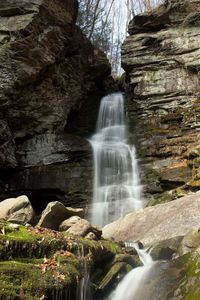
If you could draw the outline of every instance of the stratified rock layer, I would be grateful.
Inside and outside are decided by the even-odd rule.
[[[200,186],[199,176],[200,120],[199,76],[200,62],[200,21],[200,1],[178,1],[170,0],[153,11],[136,16],[131,22],[129,28],[130,35],[124,43],[122,51],[122,64],[127,73],[126,80],[128,84],[127,92],[129,100],[127,105],[129,112],[130,126],[136,137],[138,154],[142,158],[141,165],[146,194],[153,194],[161,201],[167,201],[182,195],[188,190],[198,190]],[[192,151],[196,152],[195,156],[187,154]],[[181,190],[177,189],[182,186]]]
[[[1,176],[3,181],[0,189],[2,199],[8,196],[20,194],[22,191],[35,201],[39,195],[47,194],[43,208],[50,200],[63,200],[67,205],[68,200],[75,204],[81,200],[85,202],[90,194],[91,187],[86,189],[82,182],[88,182],[91,174],[90,170],[91,166],[90,162],[85,163],[85,152],[91,152],[87,142],[76,137],[63,134],[66,130],[70,132],[68,119],[73,125],[73,132],[79,135],[79,124],[84,124],[83,115],[79,116],[79,110],[84,107],[85,126],[80,132],[88,136],[95,126],[95,122],[89,122],[87,117],[91,114],[95,117],[95,112],[98,108],[98,99],[92,96],[98,92],[103,93],[103,81],[110,73],[110,66],[105,56],[98,50],[93,47],[75,24],[78,10],[78,0],[36,0],[32,1],[26,0],[17,1],[9,0],[3,0],[0,4],[0,93],[1,110],[0,115],[0,168],[6,170]],[[10,168],[15,168],[14,172],[9,172]],[[92,108],[88,105],[93,101]],[[75,165],[68,165],[69,161]],[[48,195],[47,190],[51,195],[51,199]]]

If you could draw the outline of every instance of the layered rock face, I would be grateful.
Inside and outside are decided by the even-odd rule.
[[[70,132],[68,119],[73,125],[73,133],[79,134],[79,126],[83,121],[83,111],[79,116],[79,111],[83,110],[86,121],[90,113],[98,109],[98,100],[93,96],[97,91],[102,94],[103,86],[101,82],[110,74],[110,67],[106,58],[101,52],[94,48],[91,44],[75,25],[78,7],[78,2],[74,0],[67,1],[63,0],[36,0],[32,1],[26,0],[17,1],[5,0],[0,2],[0,63],[1,67],[0,78],[0,99],[1,103],[0,120],[0,167],[3,171],[1,177],[1,193],[5,193],[2,197],[18,194],[22,191],[31,197],[46,194],[46,201],[59,199],[67,203],[69,199],[73,203],[81,200],[85,201],[90,192],[84,185],[91,186],[89,181],[91,165],[87,158],[91,152],[89,143],[82,139],[66,133]],[[86,122],[82,135],[89,135],[94,128],[94,122]],[[47,190],[51,195],[49,200]],[[88,167],[86,171],[86,159]],[[94,100],[92,106],[89,105]]]
[[[200,1],[178,1],[172,0],[166,2],[154,11],[136,16],[130,23],[129,28],[130,35],[124,43],[122,51],[122,63],[126,73],[127,92],[129,100],[127,106],[129,111],[130,125],[134,137],[136,136],[138,155],[141,159],[141,167],[146,194],[154,195],[152,202],[164,201],[181,196],[188,191],[194,191],[200,188],[200,99],[199,95],[200,89],[199,80],[200,58],[200,36],[199,31],[200,27]]]

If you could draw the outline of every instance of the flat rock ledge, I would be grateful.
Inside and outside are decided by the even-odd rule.
[[[163,204],[159,204],[155,206],[146,208],[129,214],[108,225],[103,228],[103,237],[107,239],[113,239],[116,241],[141,241],[146,246],[151,245],[169,239],[180,236],[185,236],[187,233],[200,227],[200,191],[180,198],[176,200]]]

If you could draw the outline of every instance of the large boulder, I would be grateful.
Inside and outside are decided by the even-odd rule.
[[[57,201],[55,201],[49,203],[46,208],[42,213],[41,217],[37,225],[37,226],[42,227],[58,230],[60,224],[66,219],[71,217],[72,216],[83,216],[83,209],[74,209],[70,207],[66,207],[61,203]]]
[[[160,204],[155,206],[146,208],[129,214],[108,225],[103,228],[103,238],[112,238],[117,241],[135,241],[140,240],[145,245],[151,245],[164,240],[186,235],[189,231],[200,228],[200,192],[198,192],[164,204]]]
[[[0,220],[5,220],[16,223],[23,224],[29,223],[32,219],[34,215],[34,212],[30,202],[27,196],[23,195],[16,198],[10,198],[0,202]]]

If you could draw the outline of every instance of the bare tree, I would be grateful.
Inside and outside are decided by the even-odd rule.
[[[128,33],[128,26],[130,21],[135,15],[144,11],[148,11],[154,8],[158,4],[159,4],[164,0],[79,0],[79,14],[77,23],[82,29],[86,36],[90,39],[92,43],[105,52],[111,62],[112,68],[114,74],[120,74],[120,69],[121,45],[124,39]]]

